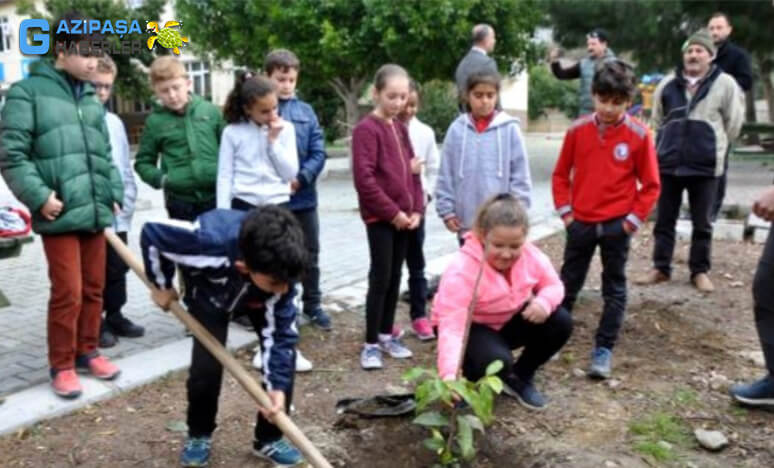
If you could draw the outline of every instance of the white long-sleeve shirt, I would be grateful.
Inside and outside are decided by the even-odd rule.
[[[132,217],[134,213],[137,194],[137,189],[132,166],[130,159],[130,149],[127,136],[124,125],[117,115],[108,111],[105,115],[105,120],[109,135],[112,153],[112,159],[121,177],[124,189],[124,197],[121,212],[115,216],[113,227],[116,232],[128,232],[130,228]]]
[[[422,159],[426,162],[420,175],[423,189],[427,200],[429,195],[434,194],[440,161],[439,153],[433,129],[413,116],[408,125],[409,136],[416,158]]]
[[[216,197],[217,208],[230,209],[232,198],[239,198],[253,205],[288,203],[290,196],[290,182],[296,177],[299,167],[294,126],[286,120],[278,136],[272,144],[268,140],[268,129],[250,121],[227,125],[222,133],[219,152]]]

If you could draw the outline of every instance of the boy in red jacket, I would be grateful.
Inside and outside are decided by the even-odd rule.
[[[625,268],[632,236],[646,219],[659,195],[660,185],[657,159],[652,137],[646,126],[626,114],[636,89],[636,79],[630,66],[617,60],[604,63],[595,73],[592,84],[595,112],[576,121],[567,132],[552,178],[552,188],[555,206],[567,229],[567,238],[561,275],[566,291],[563,306],[570,312],[584,282],[595,250],[599,245],[602,264],[602,292],[604,308],[596,334],[588,376],[605,379],[611,375],[613,347],[624,318],[627,297]]]

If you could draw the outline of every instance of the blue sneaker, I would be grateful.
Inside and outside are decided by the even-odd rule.
[[[253,445],[253,453],[258,457],[272,462],[279,467],[290,467],[298,465],[303,461],[303,457],[300,451],[284,439],[280,439],[274,442],[262,443],[254,441]]]
[[[747,384],[741,384],[733,385],[729,391],[732,397],[738,402],[744,405],[764,407],[764,406],[774,408],[774,379],[770,374],[757,381]]]
[[[211,437],[189,437],[186,441],[180,456],[180,464],[185,467],[202,467],[207,465],[209,460],[211,449]]]
[[[592,353],[591,364],[588,373],[589,377],[600,379],[606,379],[611,376],[612,368],[612,352],[610,349],[603,347],[595,347]]]
[[[317,327],[323,330],[328,331],[332,330],[332,322],[330,316],[320,308],[319,308],[311,313],[304,313],[308,321]]]
[[[547,402],[543,395],[537,390],[532,381],[525,381],[514,375],[510,375],[503,378],[503,393],[514,398],[523,406],[529,409],[540,411],[546,408]]]

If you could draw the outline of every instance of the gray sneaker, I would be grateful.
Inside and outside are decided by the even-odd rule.
[[[612,352],[610,349],[603,347],[596,347],[592,353],[591,364],[588,373],[588,377],[599,379],[606,379],[611,376],[612,368]]]
[[[399,338],[392,336],[389,340],[380,342],[379,345],[382,351],[387,352],[392,358],[401,359],[409,358],[413,356],[413,353],[408,348],[404,346]]]
[[[383,368],[382,351],[377,347],[370,347],[364,347],[361,353],[360,359],[361,367],[366,370],[379,369]]]

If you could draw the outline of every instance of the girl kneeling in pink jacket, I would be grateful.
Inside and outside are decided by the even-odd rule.
[[[433,322],[438,328],[438,371],[443,379],[453,379],[460,364],[463,338],[469,304],[473,298],[477,276],[481,275],[473,311],[469,338],[462,365],[462,373],[467,379],[475,381],[484,375],[486,367],[498,358],[505,365],[499,375],[503,381],[505,393],[515,398],[527,408],[540,410],[548,403],[533,384],[533,377],[538,368],[550,359],[567,341],[572,331],[571,315],[560,306],[564,295],[564,287],[548,257],[527,239],[529,225],[526,212],[518,200],[509,194],[501,194],[487,200],[480,208],[475,220],[474,229],[465,235],[465,243],[443,274],[433,307]],[[525,347],[519,358],[514,362],[512,350]]]

